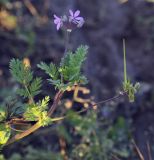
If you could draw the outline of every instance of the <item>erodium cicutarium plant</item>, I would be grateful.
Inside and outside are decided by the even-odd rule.
[[[65,115],[58,117],[54,117],[54,113],[60,107],[59,104],[64,93],[70,91],[73,87],[77,88],[81,85],[84,85],[88,82],[85,76],[82,72],[82,67],[84,62],[85,62],[88,51],[88,47],[83,45],[79,46],[75,51],[69,51],[68,46],[70,33],[75,29],[81,28],[85,22],[84,18],[80,16],[80,11],[78,10],[75,11],[69,10],[68,15],[58,16],[54,13],[54,23],[58,32],[61,29],[67,33],[66,40],[64,55],[61,60],[59,66],[53,63],[47,64],[45,62],[41,62],[36,66],[43,71],[48,75],[47,84],[48,82],[55,87],[56,92],[51,105],[51,99],[49,95],[47,95],[38,100],[37,101],[35,97],[41,93],[42,81],[45,82],[41,77],[36,77],[30,66],[25,64],[22,60],[16,59],[12,59],[10,62],[10,70],[11,74],[15,80],[19,83],[19,87],[16,91],[16,93],[25,100],[22,103],[19,108],[15,109],[8,112],[7,108],[8,107],[4,105],[0,107],[0,142],[1,148],[15,142],[29,135],[34,132],[41,127],[52,125],[56,121],[62,120],[68,117]],[[130,101],[133,102],[139,85],[137,82],[134,86],[127,77],[126,64],[125,41],[124,43],[124,78],[122,90],[119,94],[112,98],[96,103],[90,104],[90,106],[95,106],[120,97],[126,95],[128,95]],[[20,123],[22,129],[22,125],[29,124],[29,122],[33,122],[33,125],[29,126],[29,128],[24,129],[20,132],[15,128],[15,124]],[[79,114],[84,111],[88,110],[88,108],[82,110],[76,113]],[[23,111],[18,113],[18,109],[19,109]]]

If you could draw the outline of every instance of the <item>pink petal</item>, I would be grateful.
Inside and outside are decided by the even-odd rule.
[[[57,30],[59,30],[61,25],[59,22],[57,25]]]
[[[73,11],[71,10],[69,10],[70,15],[73,16],[74,16]]]
[[[78,10],[74,13],[74,17],[77,17],[80,13],[80,11]]]
[[[59,17],[54,14],[54,18],[57,19],[59,19]]]
[[[74,18],[75,17],[69,16],[69,22],[71,22]]]
[[[54,22],[56,24],[60,21],[57,19],[55,19]]]
[[[83,17],[76,17],[75,19],[80,21],[84,21]]]

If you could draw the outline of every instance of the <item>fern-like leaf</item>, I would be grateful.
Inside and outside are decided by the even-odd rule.
[[[35,104],[27,104],[26,106],[26,110],[24,114],[24,118],[27,120],[32,121],[39,121],[39,120],[41,116],[41,122],[42,120],[42,115],[44,111],[45,113],[50,99],[49,96],[46,96],[44,99]]]
[[[82,65],[84,61],[86,58],[87,51],[88,47],[86,46],[80,46],[74,54],[70,52],[68,52],[64,58],[63,58],[61,62],[59,71],[60,71],[63,76],[64,80],[67,81],[79,81],[80,79],[81,73],[80,75]]]
[[[45,64],[47,63],[42,62],[41,63],[37,65],[40,69],[44,70],[46,74],[48,74],[53,80],[57,80],[58,78],[58,74],[59,76],[58,71],[58,70],[56,66],[52,63],[50,63],[50,65]]]
[[[42,102],[41,100],[38,104],[40,107],[42,111],[46,109],[47,109],[48,104],[50,100],[50,98],[51,97],[47,96],[43,99],[42,98]]]
[[[10,71],[12,75],[19,83],[23,84],[27,84],[31,82],[33,78],[33,74],[29,67],[23,64],[23,62],[18,59],[12,59],[10,62]]]
[[[19,95],[24,97],[25,98],[29,97],[29,92],[24,88],[19,88],[21,89],[17,89],[16,93]]]
[[[58,68],[52,63],[49,65],[45,64],[47,63],[42,62],[37,66],[46,72],[45,73],[49,75],[51,78],[47,80],[56,87],[54,88],[57,88],[61,90],[66,90],[66,88],[72,86],[76,83],[84,84],[87,82],[86,77],[84,77],[81,73],[81,68],[84,61],[85,61],[88,48],[87,46],[80,46],[76,51],[75,53],[69,52],[62,58],[60,65]]]
[[[39,79],[38,77],[34,79],[30,85],[29,90],[32,96],[35,96],[39,94],[41,90],[40,89],[42,85],[42,80],[39,76]]]

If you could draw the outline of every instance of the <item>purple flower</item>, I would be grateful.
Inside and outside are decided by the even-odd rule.
[[[75,12],[74,14],[72,10],[69,10],[70,15],[69,18],[69,22],[72,22],[78,26],[76,27],[82,27],[83,23],[84,25],[84,21],[83,17],[81,17],[79,16],[80,12],[79,10],[75,11]]]
[[[57,30],[61,29],[59,28],[63,26],[63,22],[62,19],[54,14],[54,19],[55,17],[54,22],[57,26],[56,25]]]
[[[83,17],[81,17],[79,16],[80,12],[79,10],[78,10],[73,13],[73,11],[71,10],[69,10],[70,15],[68,16],[65,15],[61,17],[59,17],[54,14],[54,24],[56,24],[57,31],[58,30],[62,27],[64,26],[64,29],[71,30],[77,27],[82,27],[83,23],[84,25],[84,21]]]

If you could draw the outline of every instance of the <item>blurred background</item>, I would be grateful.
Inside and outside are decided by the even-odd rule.
[[[79,93],[82,98],[93,97],[96,102],[110,98],[116,95],[122,87],[123,75],[123,57],[122,40],[124,37],[126,41],[127,63],[128,75],[132,81],[141,83],[141,87],[136,97],[135,103],[129,103],[126,97],[99,106],[97,110],[87,112],[82,115],[75,115],[72,119],[63,121],[42,129],[18,142],[7,147],[1,152],[1,160],[62,160],[112,160],[135,160],[139,159],[138,155],[135,150],[135,146],[132,141],[133,139],[146,159],[147,160],[151,149],[151,155],[154,159],[154,73],[153,69],[154,65],[154,0],[69,0],[0,0],[0,104],[6,104],[11,105],[11,99],[15,94],[18,86],[11,76],[9,70],[9,63],[10,59],[15,58],[23,59],[29,62],[34,70],[36,75],[42,76],[44,80],[43,85],[43,96],[48,94],[53,98],[55,91],[46,81],[48,77],[39,70],[36,66],[41,60],[48,63],[53,62],[58,64],[65,50],[65,32],[61,30],[57,32],[56,27],[53,22],[53,14],[60,16],[66,14],[69,9],[75,10],[79,9],[85,20],[84,26],[80,29],[74,30],[71,34],[69,48],[74,50],[81,44],[85,44],[89,46],[89,51],[83,71],[89,81],[88,85],[83,89],[91,91],[87,96],[83,92]],[[62,109],[58,112],[61,114],[71,106],[72,93],[66,95],[61,103]]]

